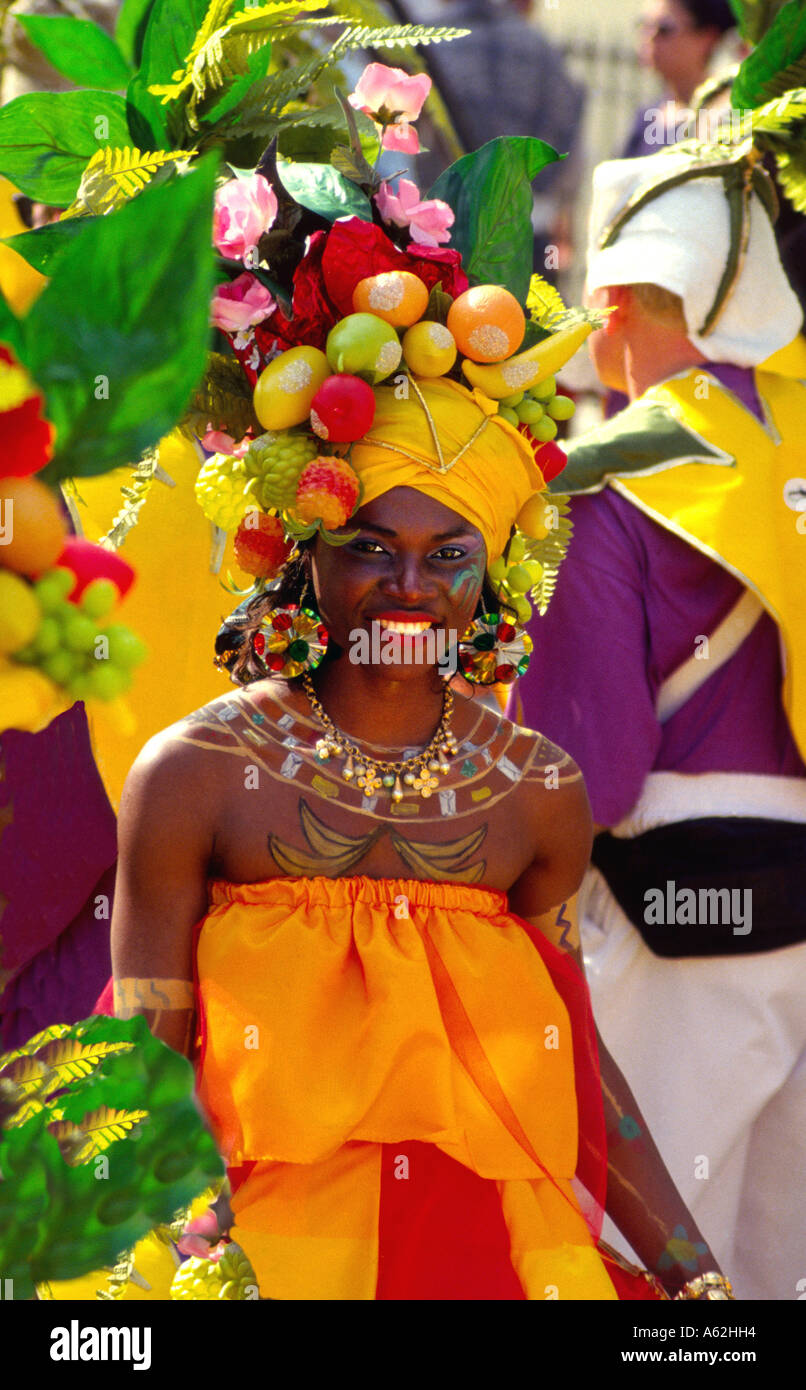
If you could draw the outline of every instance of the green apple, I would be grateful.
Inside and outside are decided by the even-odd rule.
[[[388,377],[400,365],[402,350],[398,336],[394,328],[376,315],[365,313],[354,313],[341,320],[329,333],[326,345],[326,355],[333,372],[354,375],[374,385]]]

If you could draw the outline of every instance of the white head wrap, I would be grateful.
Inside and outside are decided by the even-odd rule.
[[[714,300],[728,260],[730,244],[729,209],[721,178],[700,176],[655,196],[626,222],[613,244],[602,250],[597,247],[602,232],[637,191],[663,176],[668,178],[691,166],[690,157],[672,152],[602,163],[594,172],[586,289],[647,282],[665,288],[681,297],[689,339],[708,360],[730,362],[742,366],[756,366],[795,338],[802,324],[802,311],[781,264],[770,219],[755,192],[751,196],[749,241],[741,271],[711,332],[702,337],[698,333]]]

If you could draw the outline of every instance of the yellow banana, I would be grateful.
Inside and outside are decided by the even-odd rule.
[[[556,372],[570,359],[592,331],[592,323],[582,322],[557,332],[529,349],[500,363],[483,365],[464,359],[461,369],[469,382],[492,399],[501,400],[521,390],[528,390]]]

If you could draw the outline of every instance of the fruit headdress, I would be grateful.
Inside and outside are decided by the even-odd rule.
[[[532,274],[531,181],[557,153],[536,138],[497,139],[451,166],[425,198],[400,168],[396,190],[371,162],[384,150],[417,150],[416,122],[431,80],[372,62],[342,106],[348,145],[332,150],[329,161],[292,162],[269,147],[253,172],[223,180],[217,190],[213,237],[230,277],[214,293],[212,315],[227,350],[212,356],[207,384],[198,394],[195,427],[210,455],[198,475],[197,498],[215,529],[214,565],[220,562],[226,532],[235,530],[235,557],[259,590],[276,577],[296,542],[318,533],[335,545],[350,537],[342,531],[359,506],[396,486],[408,485],[428,493],[469,518],[485,536],[490,578],[505,607],[522,622],[532,613],[527,591],[545,608],[570,531],[561,502],[545,508],[539,493],[566,461],[554,438],[574,404],[556,391],[555,374],[590,333],[595,316],[565,309],[553,288]]]

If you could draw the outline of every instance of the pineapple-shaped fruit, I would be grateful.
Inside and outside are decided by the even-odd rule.
[[[258,1284],[254,1270],[248,1258],[240,1246],[236,1242],[222,1243],[212,1249],[209,1257],[192,1257],[184,1262],[177,1271],[171,1285],[170,1294],[171,1300],[244,1301],[257,1296]]]
[[[199,472],[195,486],[195,494],[205,516],[215,525],[226,531],[234,530],[243,518],[248,508],[255,504],[252,495],[252,481],[248,476],[241,460],[229,455],[217,453],[206,461]]]
[[[293,515],[307,525],[318,521],[327,530],[333,530],[344,525],[355,509],[358,500],[360,487],[357,475],[347,462],[334,456],[320,456],[307,465],[300,476],[293,508]]]
[[[247,475],[256,479],[254,491],[256,498],[264,508],[287,508],[293,504],[298,481],[303,469],[318,454],[318,444],[307,434],[288,431],[276,432],[267,432],[259,436],[251,443],[243,460]]]

